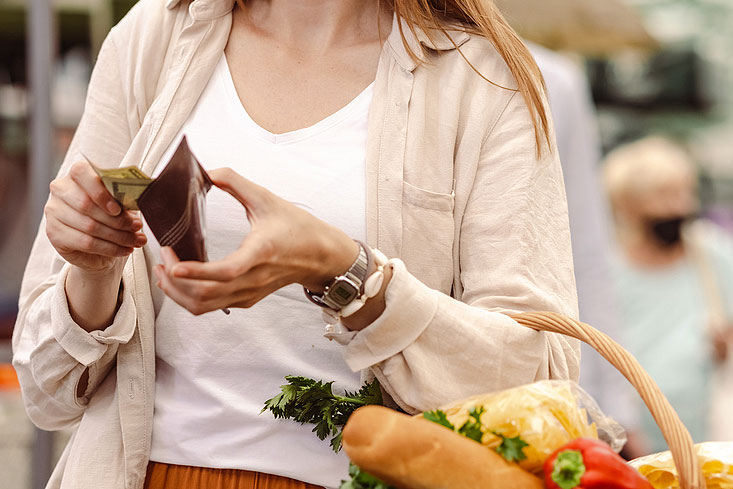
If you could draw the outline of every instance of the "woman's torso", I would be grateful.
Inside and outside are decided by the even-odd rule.
[[[429,287],[461,299],[463,287],[459,274],[459,232],[483,147],[492,128],[514,94],[487,84],[463,60],[466,55],[480,72],[491,74],[492,81],[505,86],[514,83],[505,64],[486,40],[471,41],[467,33],[458,31],[449,38],[435,31],[429,40],[422,32],[416,37],[403,25],[409,47],[419,53],[421,44],[426,46],[430,63],[419,68],[400,38],[396,19],[380,56],[369,115],[366,157],[366,241],[388,255],[402,258],[412,274]],[[77,142],[91,157],[108,167],[135,165],[152,174],[198,100],[229,40],[232,0],[159,1],[142,0],[111,33],[98,63],[96,91],[87,103],[97,112],[111,109],[107,104],[114,100],[126,127],[115,140],[84,125]],[[123,486],[130,489],[142,488],[149,455],[155,385],[154,305],[148,287],[152,285],[146,272],[154,257],[149,253],[134,252],[126,268],[126,279],[134,288],[137,327],[131,338],[116,349],[116,366],[94,395],[50,482],[48,487],[98,488]],[[89,454],[104,462],[102,466],[89,463]],[[450,72],[450,83],[443,77]],[[454,51],[461,46],[463,55]]]

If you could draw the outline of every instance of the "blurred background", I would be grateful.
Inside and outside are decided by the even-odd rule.
[[[705,407],[687,427],[706,417],[695,441],[731,437],[730,427],[724,428],[714,409],[733,409],[720,384],[731,361],[725,352],[731,316],[727,304],[733,302],[733,249],[726,234],[733,230],[733,0],[499,0],[500,8],[530,45],[546,78],[566,180],[582,319],[615,337],[641,359],[643,365],[664,384],[667,366],[657,361],[671,346],[652,340],[677,330],[671,349],[685,342],[683,333],[696,338],[695,349],[703,355],[699,376],[689,381],[706,385],[694,402]],[[0,471],[3,489],[43,488],[54,461],[68,435],[39,432],[26,419],[12,369],[10,344],[23,270],[48,191],[48,183],[56,173],[83,110],[87,84],[98,49],[110,28],[124,16],[135,0],[0,0]],[[622,152],[620,160],[639,162],[630,175],[643,173],[647,160],[685,159],[695,176],[688,189],[699,203],[682,210],[649,211],[639,222],[702,218],[716,230],[698,235],[715,256],[712,272],[684,253],[677,262],[658,241],[661,258],[638,259],[640,251],[624,240],[624,226],[633,228],[614,202],[608,201],[602,162],[619,147],[652,136],[665,143],[647,151],[655,155],[645,159],[642,150]],[[585,351],[582,385],[630,431],[629,457],[653,451],[655,434],[646,431],[643,410],[623,381],[590,352]],[[654,282],[679,264],[690,262],[690,271],[674,279],[701,291],[685,313],[699,321],[686,326],[663,315],[682,289],[664,290],[675,281]],[[653,166],[646,194],[634,197],[664,202],[664,165]],[[673,399],[676,391],[689,392],[688,387],[675,380],[662,389]],[[684,367],[688,352],[679,351],[671,361]],[[644,287],[627,287],[630,275]],[[676,408],[683,412],[688,408],[680,400]],[[653,338],[640,338],[641,327]]]

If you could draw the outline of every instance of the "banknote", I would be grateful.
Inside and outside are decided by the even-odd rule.
[[[133,166],[110,169],[101,169],[90,162],[91,166],[99,176],[107,189],[115,199],[124,209],[131,210],[138,210],[137,200],[144,191],[153,180],[138,168]]]

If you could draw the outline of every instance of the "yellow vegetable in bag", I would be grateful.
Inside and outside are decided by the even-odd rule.
[[[534,383],[502,391],[472,397],[441,408],[454,426],[461,427],[469,418],[471,409],[483,407],[480,419],[485,431],[481,439],[481,443],[495,450],[502,442],[503,438],[519,437],[529,445],[523,448],[526,459],[517,461],[521,467],[536,474],[542,474],[542,464],[551,453],[564,444],[581,437],[599,439],[599,426],[605,440],[618,452],[626,441],[622,428],[613,420],[604,416],[593,399],[574,382],[566,381],[540,381]]]
[[[733,442],[707,442],[694,445],[708,489],[733,489]],[[679,489],[680,485],[670,450],[635,459],[629,463],[648,479],[655,489]]]

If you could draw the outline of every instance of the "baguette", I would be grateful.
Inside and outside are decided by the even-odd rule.
[[[381,406],[372,405],[360,408],[352,414],[343,430],[343,447],[353,463],[365,471],[400,489],[543,489],[543,484],[541,480],[518,466],[505,460],[494,451],[447,428],[422,418],[409,416]]]

